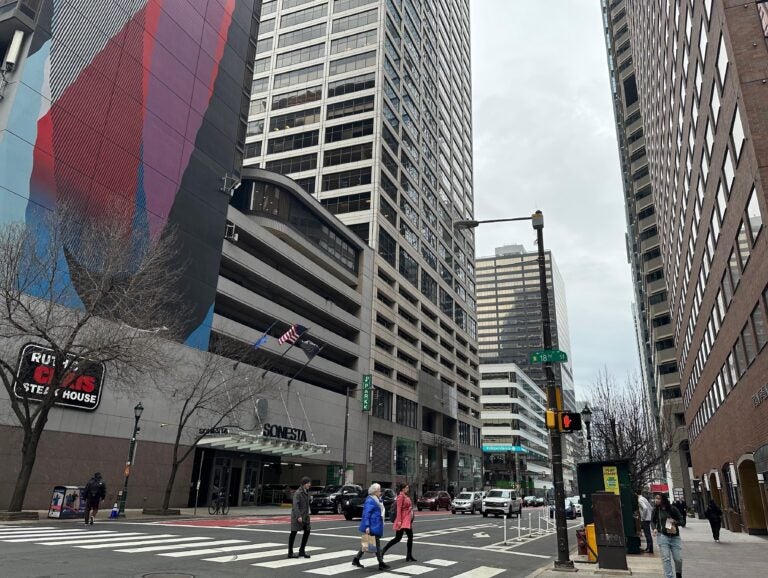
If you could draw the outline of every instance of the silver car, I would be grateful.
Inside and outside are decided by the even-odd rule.
[[[464,513],[468,512],[472,514],[482,509],[482,499],[479,492],[462,492],[453,499],[451,506],[451,510],[452,514],[456,514],[457,512]]]

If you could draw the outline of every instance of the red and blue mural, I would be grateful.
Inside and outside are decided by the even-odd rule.
[[[185,331],[188,344],[206,348],[212,314],[228,197],[219,191],[222,176],[236,172],[242,98],[251,81],[246,75],[246,59],[252,56],[253,15],[261,0],[43,0],[35,30],[28,37],[24,57],[6,86],[7,117],[0,114],[0,219],[42,223],[44,212],[64,201],[79,208],[80,219],[103,219],[108,213],[128,216],[135,236],[156,239],[172,227],[179,242],[179,261],[188,264],[187,273],[178,288],[180,308],[189,318]],[[61,248],[64,260],[78,260],[75,226],[71,245]]]

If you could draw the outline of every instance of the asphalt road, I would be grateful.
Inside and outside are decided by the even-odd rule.
[[[417,563],[405,562],[405,541],[389,550],[385,561],[392,566],[388,572],[378,572],[375,556],[368,553],[363,559],[366,569],[353,568],[351,561],[359,545],[358,521],[349,522],[337,515],[320,515],[312,517],[312,534],[308,546],[309,559],[286,560],[289,517],[212,517],[154,522],[99,521],[91,528],[78,521],[48,521],[0,526],[0,575],[18,578],[64,576],[180,578],[246,576],[307,578],[338,575],[395,578],[428,574],[432,578],[491,578],[497,576],[525,576],[554,560],[556,549],[555,533],[547,525],[548,518],[543,509],[525,509],[519,522],[516,518],[507,520],[507,543],[504,542],[504,519],[474,515],[452,515],[448,512],[418,512],[414,523],[415,541],[413,553]],[[570,547],[574,546],[574,530],[580,522],[570,521]],[[387,523],[383,543],[393,536],[391,524]]]

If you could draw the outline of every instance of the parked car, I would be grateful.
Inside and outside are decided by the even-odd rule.
[[[537,507],[541,507],[545,506],[545,498],[541,497],[537,497],[535,500],[535,506]]]
[[[482,503],[482,511],[483,517],[487,517],[490,513],[496,516],[503,515],[510,517],[514,514],[519,517],[522,512],[522,500],[515,491],[507,489],[491,489]]]
[[[348,485],[328,485],[320,492],[314,495],[310,504],[310,508],[311,514],[317,514],[322,511],[326,511],[340,514],[344,514],[343,505],[343,499],[348,496],[357,495],[362,491],[362,487],[353,483]]]
[[[582,517],[582,506],[580,503],[580,496],[572,496],[566,498],[566,502],[570,502],[573,506],[575,510],[576,517]]]
[[[564,505],[566,519],[570,520],[572,519],[576,519],[577,515],[577,511],[575,505],[567,498]],[[554,518],[554,505],[549,505],[549,512],[550,518]]]
[[[450,510],[452,501],[449,493],[445,491],[428,491],[421,496],[416,502],[417,510],[420,511],[424,509],[437,510],[444,508]]]
[[[324,491],[325,487],[326,486],[309,486],[311,487],[308,489],[308,493],[311,497],[312,496],[316,495]]]
[[[452,501],[451,510],[452,514],[468,512],[473,515],[476,511],[480,511],[482,507],[482,499],[479,492],[462,492]]]
[[[534,507],[536,504],[536,497],[534,496],[527,496],[523,498],[523,506],[526,507]]]
[[[343,514],[346,520],[351,520],[355,518],[361,518],[365,501],[368,496],[368,491],[361,488],[357,494],[346,494],[341,497],[341,502]],[[396,496],[393,490],[388,488],[382,488],[381,499],[385,508],[385,519],[388,520],[391,512],[391,508],[395,507]]]

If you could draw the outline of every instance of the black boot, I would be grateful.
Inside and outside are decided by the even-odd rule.
[[[383,556],[378,559],[379,564],[378,565],[378,569],[381,571],[389,570],[391,567],[383,562]]]
[[[361,553],[357,553],[359,554],[355,556],[352,561],[352,565],[358,567],[363,567],[361,563],[360,562]]]
[[[412,556],[411,552],[408,552],[406,557],[406,561],[413,562],[417,562],[417,560]]]

